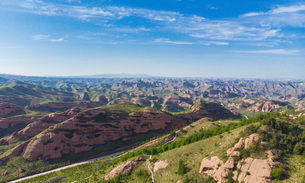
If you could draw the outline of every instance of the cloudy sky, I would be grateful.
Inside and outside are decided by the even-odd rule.
[[[28,75],[90,75],[110,73],[122,73],[145,74],[161,76],[214,77],[263,78],[290,78],[305,79],[305,1],[286,0],[153,0],[31,0],[0,0],[0,73],[6,73]]]

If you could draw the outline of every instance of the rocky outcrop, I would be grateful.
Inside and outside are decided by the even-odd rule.
[[[200,166],[199,173],[202,173],[206,175],[210,176],[215,179],[218,183],[225,183],[227,180],[228,175],[230,170],[233,170],[234,166],[234,159],[231,157],[229,157],[229,158],[225,163],[216,156],[215,156],[210,159],[204,158],[206,159],[203,159]]]
[[[177,112],[184,111],[191,108],[193,106],[193,102],[191,98],[181,97],[166,97],[164,101],[163,107],[166,111],[173,112]]]
[[[104,105],[108,104],[109,100],[106,96],[100,95],[102,96],[96,96],[91,99],[91,101],[99,103],[100,105]]]
[[[252,134],[248,137],[244,139],[245,138],[240,138],[238,142],[231,148],[228,149],[226,153],[227,153],[227,156],[237,157],[241,154],[240,153],[238,150],[243,148],[247,149],[251,146],[256,142],[259,142],[260,138],[259,134],[255,133],[253,134]]]
[[[126,175],[132,172],[137,165],[142,161],[139,157],[138,159],[134,160],[131,160],[124,163],[116,167],[107,174],[104,178],[105,180],[109,180],[119,175]]]
[[[215,120],[219,119],[232,118],[236,118],[237,116],[227,109],[225,108],[221,105],[216,103],[206,102],[201,102],[201,103],[194,106],[191,110],[191,111],[178,114],[176,115],[183,118],[187,120],[188,121],[193,122],[205,117],[207,117]]]
[[[98,105],[86,102],[74,103],[61,103],[52,102],[48,103],[38,104],[26,106],[26,108],[33,111],[46,112],[60,112],[65,111],[74,107],[86,108],[90,108],[97,107]]]
[[[88,93],[86,92],[81,92],[77,93],[78,100],[79,99],[83,101],[90,101],[90,97]]]
[[[226,183],[230,172],[234,175],[230,178],[232,178],[240,183],[244,182],[245,183],[267,183],[271,182],[271,169],[276,165],[273,161],[273,154],[271,150],[266,151],[268,159],[256,159],[249,157],[245,159],[239,160],[241,156],[239,150],[243,149],[243,148],[247,149],[251,146],[256,142],[259,142],[260,138],[258,134],[253,134],[246,138],[242,138],[231,148],[227,150],[227,154],[228,158],[225,163],[216,156],[212,157],[211,159],[205,158],[202,160],[199,172],[200,173],[210,176],[219,183]],[[237,159],[237,161],[234,160],[235,156]]]
[[[21,116],[23,117],[13,117],[0,119],[0,130],[5,129],[12,128],[19,125],[24,126],[25,126],[35,120],[38,117],[25,116]]]
[[[24,106],[29,105],[31,101],[29,100],[31,99],[27,99],[18,97],[4,96],[0,96],[0,102],[9,103],[24,107]]]
[[[248,158],[243,161],[240,162],[244,165],[241,166],[239,175],[238,176],[236,171],[235,174],[235,180],[237,177],[238,182],[253,183],[266,183],[271,182],[271,168],[269,164],[267,159],[258,159]]]
[[[25,112],[23,108],[18,106],[14,104],[8,103],[2,103],[4,102],[0,103],[0,117],[5,118],[5,117],[9,117],[22,114],[25,114]]]
[[[152,106],[152,102],[149,100],[144,98],[136,97],[137,98],[132,98],[131,101],[132,103],[141,105],[142,106]]]
[[[237,97],[238,95],[232,92],[228,91],[222,91],[218,89],[212,89],[205,91],[203,94],[204,97],[215,98],[230,98]]]
[[[250,111],[255,112],[273,112],[280,108],[281,107],[286,106],[290,107],[289,106],[287,102],[271,101],[267,101],[262,103],[257,103],[250,108]]]
[[[245,99],[240,102],[236,102],[236,103],[233,102],[228,104],[228,106],[239,110],[247,110],[253,112],[273,112],[284,106],[290,107],[289,103],[287,102],[278,101],[270,100],[271,101],[259,100]]]
[[[141,107],[138,112],[131,112],[116,110],[115,109],[109,110],[101,108],[86,110],[77,114],[73,117],[61,123],[49,127],[47,131],[38,135],[29,142],[22,155],[27,159],[33,160],[36,159],[53,159],[60,158],[66,154],[85,152],[90,150],[95,146],[113,142],[119,140],[129,139],[136,135],[142,134],[145,136],[151,132],[162,134],[176,128],[182,127],[186,125],[183,121],[169,114],[153,109],[145,109]]]
[[[12,143],[16,142],[20,140],[25,140],[35,136],[36,135],[48,128],[56,124],[64,121],[67,120],[83,110],[85,109],[75,108],[74,108],[70,110],[63,113],[53,113],[49,114],[46,116],[39,118],[34,121],[33,121],[24,128],[21,130],[17,132],[15,132],[6,139],[7,143]]]
[[[12,117],[8,118],[0,119],[0,138],[13,134],[22,129],[29,124],[38,119],[38,117],[24,116],[22,117]],[[6,144],[10,143],[6,140],[8,139],[1,139],[0,141],[0,145]]]

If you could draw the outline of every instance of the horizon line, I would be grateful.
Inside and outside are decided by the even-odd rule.
[[[275,78],[268,78],[246,77],[222,77],[200,76],[159,76],[140,73],[133,74],[129,73],[112,73],[96,74],[88,75],[90,74],[80,75],[36,75],[16,74],[4,73],[0,73],[0,77],[6,76],[19,77],[26,77],[31,78],[29,77],[42,78],[52,78],[73,79],[112,79],[110,78],[119,79],[206,79],[215,80],[219,79],[236,80],[272,80],[279,81],[283,80],[304,81],[305,79],[305,78],[279,78],[281,77]]]

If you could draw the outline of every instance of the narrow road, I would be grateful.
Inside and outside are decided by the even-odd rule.
[[[169,141],[164,144],[165,145],[169,144],[175,141],[178,135],[178,132],[175,132],[175,135],[173,139]]]
[[[29,176],[24,177],[19,179],[13,180],[15,181],[11,181],[8,183],[15,183],[25,180],[40,176],[55,172],[59,171],[73,167],[85,164],[90,163],[96,160],[99,160],[107,158],[112,156],[116,156],[124,153],[128,151],[122,151],[120,152],[119,152],[107,155],[92,159],[84,161],[77,163],[76,163],[62,167],[51,170],[44,172]]]
[[[150,157],[146,160],[147,166],[147,167],[151,175],[152,183],[155,183],[154,174],[153,170],[153,166],[150,161],[152,159],[152,155],[142,155],[144,156],[148,156]]]

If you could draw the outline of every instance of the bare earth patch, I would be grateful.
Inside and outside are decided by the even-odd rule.
[[[169,165],[167,161],[164,161],[161,160],[157,161],[154,165],[153,171],[155,172],[159,170],[160,169],[161,169],[165,168]]]

